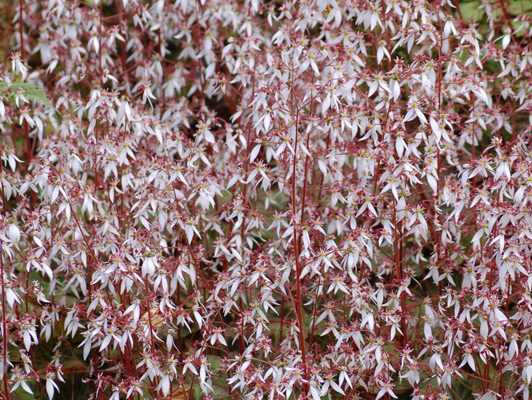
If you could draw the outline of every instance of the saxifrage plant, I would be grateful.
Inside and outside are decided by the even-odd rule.
[[[532,376],[531,177],[530,128],[532,52],[529,1],[281,0],[4,0],[0,85],[0,186],[1,392],[4,399],[358,399],[528,399]]]

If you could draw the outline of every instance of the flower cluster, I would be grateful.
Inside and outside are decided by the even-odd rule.
[[[0,69],[0,257],[1,308],[0,391],[5,400],[30,398],[145,399],[449,399],[528,399],[532,378],[532,256],[530,120],[531,92],[530,3],[526,1],[376,0],[20,0],[3,2],[13,27]]]

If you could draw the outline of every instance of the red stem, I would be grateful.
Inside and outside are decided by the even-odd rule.
[[[20,45],[20,51],[22,59],[26,58],[25,57],[24,43],[24,39],[23,30],[24,32],[23,25],[23,15],[24,7],[23,0],[19,0],[19,25]]]
[[[3,251],[1,243],[0,245],[0,280],[2,303],[2,330],[3,336],[2,345],[3,343],[2,350],[3,376],[4,395],[6,400],[10,400],[10,393],[8,379],[8,345],[9,335],[7,326],[6,305],[5,285],[4,278],[4,268],[2,256]]]
[[[150,344],[153,352],[154,349],[155,350],[154,344],[153,333],[153,327],[151,313],[151,291],[150,289],[150,294],[148,295],[147,308],[148,319],[150,339]],[[148,291],[149,283],[147,279],[146,278],[145,281],[146,288]]]
[[[436,228],[439,229],[439,233],[436,244],[436,257],[438,269],[441,265],[441,245],[442,231],[440,214],[438,211],[438,205],[440,197],[441,185],[441,157],[439,143],[436,147],[437,151],[437,188],[434,200],[434,212],[436,216],[437,226]],[[439,125],[441,122],[441,105],[442,101],[441,97],[442,81],[442,57],[443,35],[443,30],[441,30],[438,51],[438,64],[437,87],[437,120]],[[438,283],[438,292],[440,287]]]
[[[248,172],[249,168],[249,160],[251,149],[251,143],[252,127],[251,123],[252,121],[250,116],[246,129],[246,148],[244,164],[244,179],[248,180],[247,179]],[[246,216],[245,212],[247,211],[248,205],[247,193],[248,187],[247,183],[242,183],[243,186],[242,191],[242,198],[244,214],[240,229],[240,235],[242,244],[242,248],[245,244],[244,236],[245,234]],[[241,319],[240,332],[239,345],[240,351],[243,355],[245,345],[244,340],[244,320],[243,309],[244,305],[241,296],[240,301]],[[253,74],[252,81],[252,89],[251,100],[252,102],[255,94],[255,80]]]
[[[304,389],[305,395],[308,391],[308,370],[305,344],[304,325],[302,307],[302,297],[301,278],[302,268],[299,255],[300,254],[299,245],[299,236],[297,219],[296,196],[296,181],[297,159],[299,120],[299,108],[296,108],[295,134],[294,143],[294,149],[292,171],[292,186],[291,190],[292,216],[292,221],[294,230],[293,247],[293,254],[296,266],[296,296],[295,301],[298,330],[299,343],[302,359],[305,383],[304,384]]]

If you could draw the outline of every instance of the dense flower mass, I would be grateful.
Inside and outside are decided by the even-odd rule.
[[[504,0],[3,0],[0,77],[0,262],[1,304],[0,392],[4,400],[25,399],[415,399],[528,399],[532,378],[532,249],[530,121],[532,63],[530,1]]]

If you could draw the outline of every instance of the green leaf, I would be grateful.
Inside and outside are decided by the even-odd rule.
[[[50,105],[50,102],[45,93],[40,87],[32,83],[16,81],[8,85],[6,82],[0,82],[0,93],[5,92],[9,92],[6,94],[13,96],[17,93],[21,93],[25,98],[31,101],[39,103],[45,105]]]
[[[518,15],[529,14],[532,12],[532,0],[514,0],[512,1],[511,1],[508,7],[508,11],[513,15],[520,16]]]
[[[484,12],[480,7],[480,1],[470,1],[468,2],[461,2],[459,6],[462,15],[464,19],[469,22],[476,22],[482,19]]]
[[[35,392],[34,390],[34,395],[32,395],[28,393],[21,388],[19,387],[14,393],[14,398],[17,400],[34,400],[35,398]],[[31,388],[32,386],[32,390],[36,389],[33,387],[34,385],[30,383],[28,383]]]

